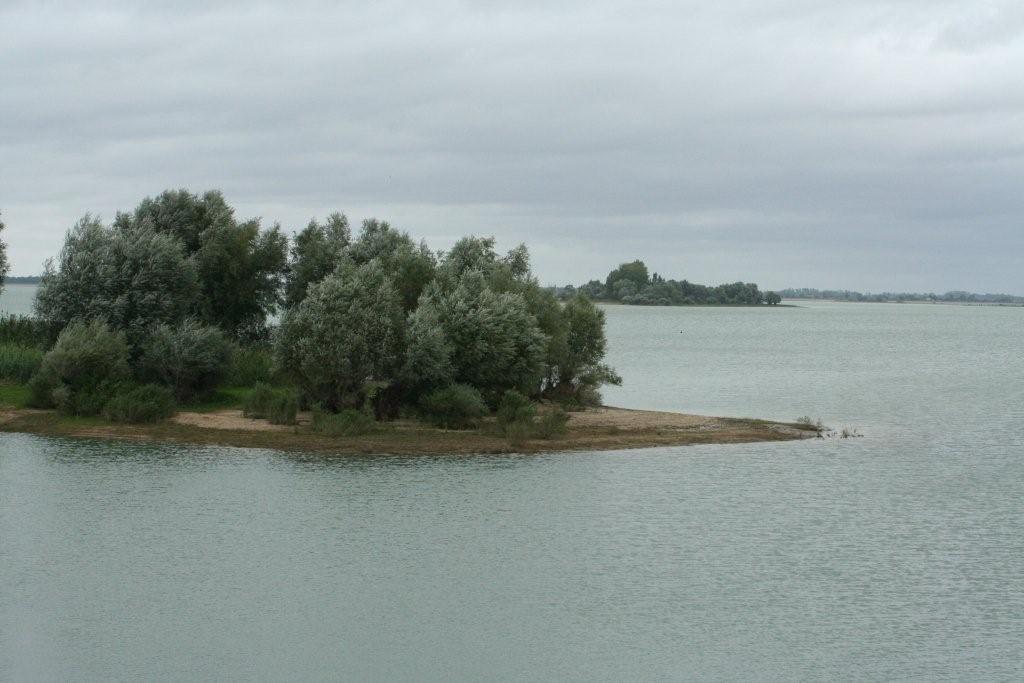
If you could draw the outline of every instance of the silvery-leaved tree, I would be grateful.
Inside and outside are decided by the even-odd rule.
[[[194,313],[199,295],[199,283],[194,263],[185,256],[181,241],[176,236],[156,232],[149,225],[131,229],[104,226],[97,218],[87,214],[67,233],[63,247],[56,260],[48,260],[35,301],[36,314],[55,333],[63,329],[73,320],[102,320],[114,330],[123,332],[133,353],[137,351],[153,326],[162,323],[175,325]]]
[[[330,275],[309,287],[304,301],[286,312],[276,336],[275,355],[278,366],[304,393],[308,399],[329,409],[362,407],[372,386],[389,385],[398,374],[404,342],[405,318],[400,298],[389,276],[377,259],[360,266],[347,262],[342,264]]]

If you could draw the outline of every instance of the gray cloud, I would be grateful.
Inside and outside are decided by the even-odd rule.
[[[464,232],[495,234],[504,247],[527,241],[543,281],[577,281],[602,274],[621,259],[642,257],[657,271],[702,282],[745,278],[766,285],[928,290],[954,288],[1024,292],[1024,193],[1024,91],[1018,85],[1024,61],[1024,13],[1015,2],[746,0],[721,3],[640,2],[235,3],[96,3],[0,4],[0,199],[15,273],[32,273],[58,248],[64,231],[86,210],[107,216],[167,187],[222,188],[242,215],[261,215],[291,230],[338,207],[353,218],[381,215],[442,248]]]

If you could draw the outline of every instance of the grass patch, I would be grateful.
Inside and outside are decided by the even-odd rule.
[[[7,380],[19,383],[26,383],[40,366],[43,358],[43,352],[36,347],[12,343],[1,343],[0,348],[0,380]]]
[[[28,386],[24,384],[5,383],[0,383],[0,406],[15,408],[27,408],[30,396],[30,390]]]
[[[326,412],[319,409],[313,409],[312,428],[314,432],[330,436],[360,436],[375,433],[381,430],[381,427],[372,416],[357,410],[344,410],[336,414]]]

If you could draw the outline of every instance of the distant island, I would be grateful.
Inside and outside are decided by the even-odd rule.
[[[645,263],[640,260],[621,264],[609,273],[604,282],[595,279],[579,286],[570,285],[554,288],[557,297],[567,300],[581,294],[592,300],[637,305],[685,306],[694,305],[730,305],[737,306],[778,305],[782,298],[778,293],[761,291],[756,284],[739,282],[710,286],[692,283],[686,280],[666,279],[657,273],[650,274]]]
[[[863,302],[931,302],[954,303],[1001,304],[1024,305],[1024,296],[986,293],[982,294],[963,291],[950,291],[943,294],[929,293],[908,293],[884,292],[876,294],[845,290],[822,290],[810,288],[789,288],[777,292],[781,297],[787,299],[806,299]]]

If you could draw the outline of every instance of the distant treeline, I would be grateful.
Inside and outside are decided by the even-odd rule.
[[[593,280],[578,287],[571,285],[555,289],[560,298],[567,299],[581,293],[592,300],[617,302],[635,305],[776,305],[782,300],[778,293],[761,291],[756,284],[739,282],[714,286],[708,286],[689,282],[666,279],[657,273],[651,274],[643,261],[638,260],[623,264],[609,273],[604,282]]]
[[[983,294],[960,291],[950,291],[943,294],[929,293],[908,293],[884,292],[875,294],[844,290],[821,290],[810,288],[790,288],[778,291],[781,297],[789,299],[820,299],[861,302],[939,302],[974,303],[1024,304],[1024,297],[1005,294]]]
[[[41,281],[41,276],[9,276],[4,279],[7,284],[39,284]]]

